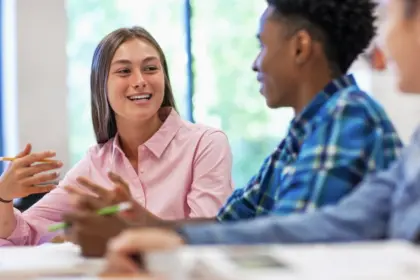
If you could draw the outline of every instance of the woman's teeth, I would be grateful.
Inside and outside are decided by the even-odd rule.
[[[128,99],[133,100],[142,100],[146,99],[148,100],[150,99],[152,95],[150,94],[141,94],[143,95],[139,95],[129,96]]]

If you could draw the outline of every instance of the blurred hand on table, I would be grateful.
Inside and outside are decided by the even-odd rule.
[[[107,265],[106,269],[107,273],[137,273],[143,271],[139,264],[133,260],[133,256],[141,258],[142,254],[150,251],[171,250],[175,249],[183,245],[184,243],[183,239],[174,231],[166,229],[159,229],[149,228],[147,229],[130,229],[125,231],[111,240],[108,245],[108,249],[106,257],[107,259]]]

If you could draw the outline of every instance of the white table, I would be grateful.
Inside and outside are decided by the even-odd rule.
[[[173,280],[188,279],[188,276],[193,268],[199,266],[198,271],[209,274],[208,279],[215,279],[244,280],[251,279],[266,280],[270,279],[293,280],[348,280],[374,280],[378,279],[385,280],[420,280],[420,249],[404,242],[378,242],[376,243],[353,243],[329,245],[277,245],[254,247],[186,247],[176,252],[158,253],[149,254],[148,261],[149,267],[158,274],[164,275]],[[232,261],[230,256],[234,255],[242,257],[242,263],[247,262],[247,258],[242,256],[252,256],[263,254],[270,256],[281,263],[286,267],[269,268],[253,267],[249,265],[238,265],[237,261]]]

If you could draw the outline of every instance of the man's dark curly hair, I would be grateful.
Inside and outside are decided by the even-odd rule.
[[[285,21],[291,29],[291,36],[300,30],[306,30],[314,40],[320,41],[323,46],[326,57],[328,59],[332,73],[340,75],[346,73],[350,66],[356,59],[369,45],[376,33],[375,20],[376,20],[375,11],[376,5],[374,0],[267,0],[268,4],[275,9],[274,18]]]

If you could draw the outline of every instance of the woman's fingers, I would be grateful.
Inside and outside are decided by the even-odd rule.
[[[23,178],[35,175],[40,173],[57,169],[62,167],[62,162],[56,161],[56,162],[36,164],[26,168],[23,168],[19,175],[20,178]]]
[[[25,145],[24,149],[20,152],[18,153],[16,157],[19,158],[21,158],[25,156],[30,154],[32,148],[31,143],[30,145],[29,143]]]
[[[57,172],[53,172],[51,173],[43,173],[32,176],[22,180],[22,185],[24,185],[26,187],[30,187],[46,183],[48,183],[59,178],[59,173]]]
[[[23,157],[15,160],[14,163],[16,166],[17,167],[26,167],[30,166],[35,163],[40,162],[47,159],[49,160],[56,155],[56,153],[52,151],[44,151],[46,152],[34,153],[30,154]]]

